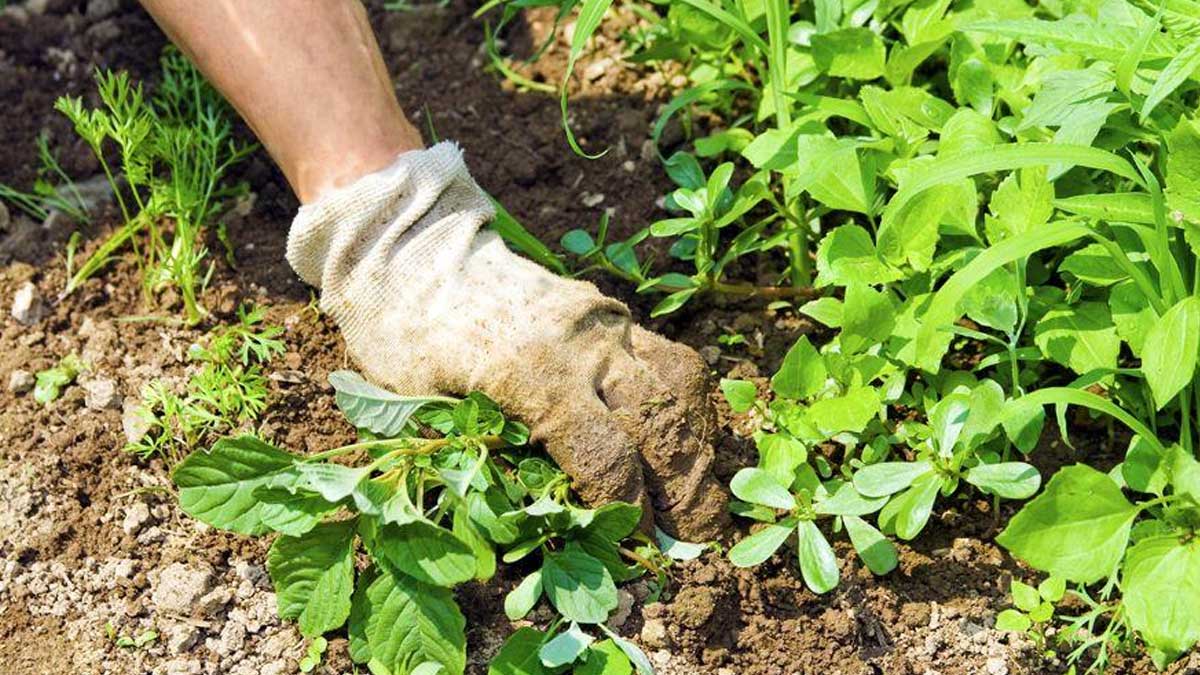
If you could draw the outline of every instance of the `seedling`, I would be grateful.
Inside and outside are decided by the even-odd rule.
[[[105,623],[105,631],[110,641],[119,648],[135,650],[144,648],[155,642],[159,637],[157,632],[153,630],[148,630],[136,636],[123,635],[119,634],[115,626],[111,622]]]
[[[149,426],[148,432],[125,448],[142,457],[163,456],[174,464],[194,448],[205,442],[256,420],[267,406],[268,382],[263,370],[272,357],[285,351],[284,343],[277,339],[283,332],[280,327],[263,325],[264,313],[261,307],[250,309],[243,306],[238,309],[238,323],[213,330],[204,345],[194,343],[188,351],[188,357],[201,366],[188,380],[184,394],[177,393],[161,380],[151,381],[143,390],[138,413]]]
[[[61,359],[57,365],[37,373],[33,395],[37,402],[47,405],[59,398],[64,388],[74,383],[78,375],[87,368],[87,364],[75,353],[71,353]]]
[[[1014,632],[1026,634],[1042,648],[1046,647],[1046,629],[1054,619],[1055,604],[1062,600],[1065,593],[1065,580],[1051,576],[1042,581],[1036,588],[1015,579],[1010,582],[1010,592],[1014,607],[1002,611],[997,615],[995,626],[997,630]]]

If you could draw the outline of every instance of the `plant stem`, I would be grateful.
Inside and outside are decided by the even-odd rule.
[[[663,574],[663,570],[659,566],[643,556],[623,547],[618,548],[620,554],[646,569],[657,576]]]
[[[360,450],[378,447],[393,448],[387,456],[416,455],[424,455],[433,454],[450,443],[453,439],[449,437],[433,439],[401,438],[378,439],[360,442],[332,449],[304,457],[301,461],[308,462],[314,462],[348,454]],[[502,437],[493,435],[479,436],[477,440],[489,449],[504,447],[509,444]]]

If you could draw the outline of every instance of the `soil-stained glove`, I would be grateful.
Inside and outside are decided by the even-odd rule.
[[[351,354],[369,379],[403,394],[464,394],[479,389],[528,426],[570,477],[587,503],[625,500],[654,509],[663,528],[691,540],[714,537],[726,521],[724,492],[711,474],[713,419],[704,364],[694,351],[633,325],[626,306],[602,295],[590,283],[562,278],[511,252],[494,232],[479,229],[494,215],[488,198],[469,175],[456,145],[443,142],[430,149],[402,154],[394,164],[301,208],[290,229],[287,258],[304,281],[321,289],[321,308],[339,323]]]

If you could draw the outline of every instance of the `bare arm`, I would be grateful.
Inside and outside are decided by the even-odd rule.
[[[362,4],[355,0],[141,0],[154,19],[240,113],[282,169],[303,204],[312,202],[324,192],[389,165],[401,152],[424,147],[419,133],[406,119],[396,99],[386,68]]]

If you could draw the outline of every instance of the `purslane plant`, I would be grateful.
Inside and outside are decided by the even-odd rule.
[[[617,605],[616,582],[641,574],[622,560],[621,542],[641,521],[640,508],[622,503],[589,510],[571,503],[566,475],[522,447],[529,433],[522,425],[505,419],[493,402],[477,393],[462,399],[399,396],[373,386],[354,373],[341,371],[330,374],[338,405],[363,434],[360,442],[308,456],[290,453],[250,436],[222,439],[209,450],[191,453],[172,473],[184,511],[216,527],[248,535],[279,534],[269,553],[268,568],[276,588],[280,616],[296,620],[301,633],[311,640],[347,625],[352,659],[383,675],[438,674],[462,675],[466,666],[465,621],[451,589],[473,579],[486,580],[495,573],[500,550],[505,561],[539,554],[542,566],[511,594],[505,609],[514,617],[524,616],[543,595],[559,617],[546,632],[522,628],[505,644],[491,672],[540,673],[578,662],[582,672],[649,673],[649,664],[638,648],[615,635],[597,643],[580,626],[602,624]]]

